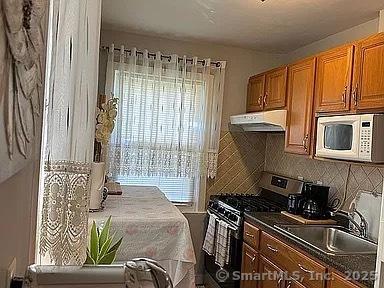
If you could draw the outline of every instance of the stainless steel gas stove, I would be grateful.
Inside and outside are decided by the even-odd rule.
[[[251,212],[279,212],[286,210],[288,201],[288,194],[295,193],[301,193],[304,183],[301,181],[273,174],[267,172],[263,172],[259,184],[259,189],[257,194],[230,194],[230,193],[212,196],[208,205],[208,211],[228,223],[233,231],[232,235],[230,251],[230,262],[226,267],[222,267],[230,273],[241,270],[242,241],[243,225],[244,213]],[[216,265],[213,256],[206,255],[205,260],[206,269],[220,287],[230,287],[239,288],[240,282],[229,278],[224,282],[216,280],[216,274],[220,267]]]

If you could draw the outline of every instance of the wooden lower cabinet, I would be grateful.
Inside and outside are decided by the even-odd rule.
[[[251,281],[242,280],[241,284],[241,288],[361,288],[365,286],[358,285],[351,281],[349,281],[333,271],[332,268],[326,267],[324,264],[310,256],[304,254],[297,249],[272,236],[255,226],[247,223],[248,227],[252,227],[253,231],[258,231],[257,234],[260,234],[260,242],[256,249],[253,248],[247,244],[243,242],[242,268],[240,272],[254,275],[258,272],[258,276],[252,279],[258,279]],[[244,232],[249,234],[250,229],[245,229]],[[321,277],[331,274],[331,277]]]
[[[327,288],[360,288],[360,286],[358,286],[335,273],[332,273],[331,276],[332,281],[328,281],[328,285]]]
[[[258,288],[283,288],[285,283],[284,284],[283,270],[278,267],[270,261],[265,258],[262,256],[260,256],[259,265],[259,272],[261,276],[263,279],[259,281],[259,283]]]
[[[255,251],[255,250],[245,243],[243,243],[242,258],[242,265],[241,272],[244,276],[245,274],[249,275],[252,275],[256,273],[257,273],[258,269],[259,257],[258,252]],[[241,282],[241,288],[256,288],[257,284],[257,280],[247,279],[243,279]]]

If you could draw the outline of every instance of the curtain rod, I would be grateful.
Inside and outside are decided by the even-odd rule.
[[[217,61],[211,61],[211,64],[216,65],[214,66],[219,67],[221,66],[221,62]],[[171,56],[169,55],[162,55],[161,53],[161,59],[166,59],[171,60]],[[101,46],[100,49],[109,51],[110,47],[106,46]],[[136,50],[136,55],[141,55],[145,54],[143,52],[138,50],[137,52]],[[148,53],[148,56],[152,57],[156,57],[156,54],[154,53]],[[205,60],[197,60],[197,62],[203,64],[201,65],[205,65]],[[129,49],[124,49],[124,52],[131,53],[131,50]],[[193,62],[193,59],[187,58],[189,59],[186,59],[187,62]],[[114,47],[114,51],[119,51],[122,49]],[[185,59],[180,57],[179,56],[178,61],[181,61]]]

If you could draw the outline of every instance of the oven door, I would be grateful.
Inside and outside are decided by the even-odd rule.
[[[359,160],[360,132],[360,124],[361,120],[359,115],[347,115],[345,116],[321,117],[318,118],[317,131],[316,156],[321,157],[338,159],[349,160]]]
[[[223,274],[217,273],[221,268],[215,263],[215,259],[214,255],[209,255],[205,252],[205,269],[220,287],[225,288],[240,288],[240,280],[234,280],[230,275],[237,275],[237,273],[234,274],[235,271],[241,271],[242,253],[242,232],[239,226],[239,230],[232,234],[230,244],[231,242],[230,251],[230,256],[229,263],[222,268],[226,270],[229,276],[224,282],[222,277]]]

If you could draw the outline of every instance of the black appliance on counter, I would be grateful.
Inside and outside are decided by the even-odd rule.
[[[304,199],[302,215],[304,218],[316,220],[317,219],[323,219],[327,218],[328,204],[329,191],[330,187],[311,183],[305,183],[302,195]]]
[[[231,276],[234,271],[241,271],[242,254],[243,232],[244,213],[251,212],[280,212],[287,209],[288,201],[288,194],[299,193],[303,190],[304,182],[297,180],[272,174],[267,172],[263,172],[259,184],[259,190],[257,195],[253,194],[227,194],[212,196],[209,202],[208,211],[218,216],[220,220],[226,221],[230,225],[233,232],[231,236],[230,259],[229,264],[223,267]],[[220,267],[215,262],[215,257],[205,254],[205,267],[207,271],[216,283],[223,288],[240,288],[240,281],[234,280],[230,277],[223,282],[216,278],[216,274]]]

